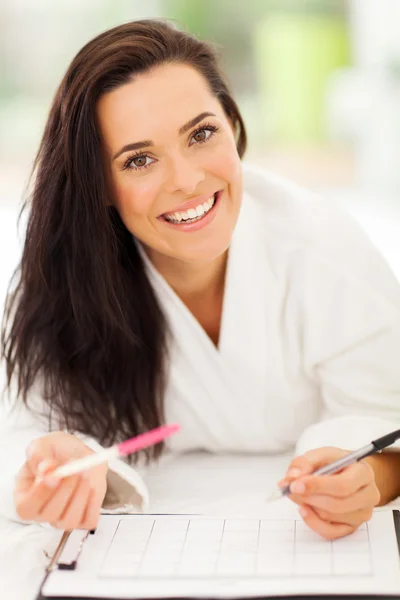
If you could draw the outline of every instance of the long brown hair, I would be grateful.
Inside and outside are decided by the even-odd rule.
[[[159,65],[178,62],[192,66],[205,77],[236,131],[238,153],[242,157],[246,146],[246,133],[240,113],[218,66],[217,57],[211,46],[163,21],[143,20],[125,24],[104,32],[84,46],[71,63],[55,95],[34,166],[30,210],[22,259],[15,275],[16,285],[9,293],[3,320],[2,349],[6,363],[8,389],[15,376],[19,398],[29,407],[28,392],[39,382],[45,405],[56,418],[59,427],[93,436],[105,445],[159,425],[163,420],[163,398],[167,372],[168,336],[166,321],[146,276],[142,261],[130,234],[114,208],[107,206],[107,190],[104,175],[98,167],[102,164],[100,139],[95,117],[95,107],[100,96],[128,82],[136,75]],[[157,456],[162,448],[158,447],[148,456]]]

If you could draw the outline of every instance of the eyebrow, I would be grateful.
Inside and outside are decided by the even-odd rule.
[[[139,142],[128,144],[124,146],[114,155],[113,160],[114,160],[124,153],[124,152],[136,150],[155,145],[152,140],[144,140]],[[179,130],[179,135],[183,135],[185,133],[194,126],[205,118],[211,116],[217,116],[211,112],[203,112],[198,115],[192,119],[182,126]]]

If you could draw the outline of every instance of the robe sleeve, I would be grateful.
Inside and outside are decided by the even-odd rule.
[[[11,407],[10,402],[3,398],[0,407],[0,516],[19,522],[25,522],[16,513],[13,496],[16,476],[26,459],[26,449],[31,441],[48,433],[47,419],[41,418],[22,405]],[[122,460],[116,459],[109,462],[109,469],[107,477],[107,492],[103,503],[102,512],[143,512],[147,510],[148,500],[148,493],[145,485],[139,473]],[[100,444],[93,438],[76,434],[86,444],[94,450],[101,450]],[[33,403],[36,409],[40,404],[40,398]]]
[[[304,368],[321,390],[321,409],[319,421],[305,429],[298,442],[296,450],[299,455],[312,448],[324,446],[335,446],[351,450],[361,447],[376,438],[400,427],[400,286],[386,263],[367,238],[352,221],[334,216],[329,224],[323,219],[320,231],[325,240],[316,245],[318,252],[309,248],[304,268],[301,315]],[[390,449],[400,449],[400,442]]]

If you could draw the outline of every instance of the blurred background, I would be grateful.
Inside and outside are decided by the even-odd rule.
[[[103,30],[129,20],[150,17],[165,17],[179,21],[190,31],[216,44],[220,51],[222,63],[247,124],[250,143],[246,159],[266,167],[320,192],[330,201],[343,203],[357,218],[400,276],[400,0],[245,0],[117,0],[3,0],[0,9],[0,291],[3,299],[9,276],[17,260],[23,235],[23,225],[17,238],[16,221],[34,157],[54,92],[71,59],[87,41]]]

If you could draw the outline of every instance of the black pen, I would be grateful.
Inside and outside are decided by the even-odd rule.
[[[359,449],[352,452],[344,457],[322,467],[311,474],[314,475],[328,475],[333,474],[358,461],[366,457],[380,452],[385,448],[391,445],[400,438],[400,429],[387,434],[373,441],[367,445]],[[267,502],[279,499],[290,494],[290,484],[272,493]]]

